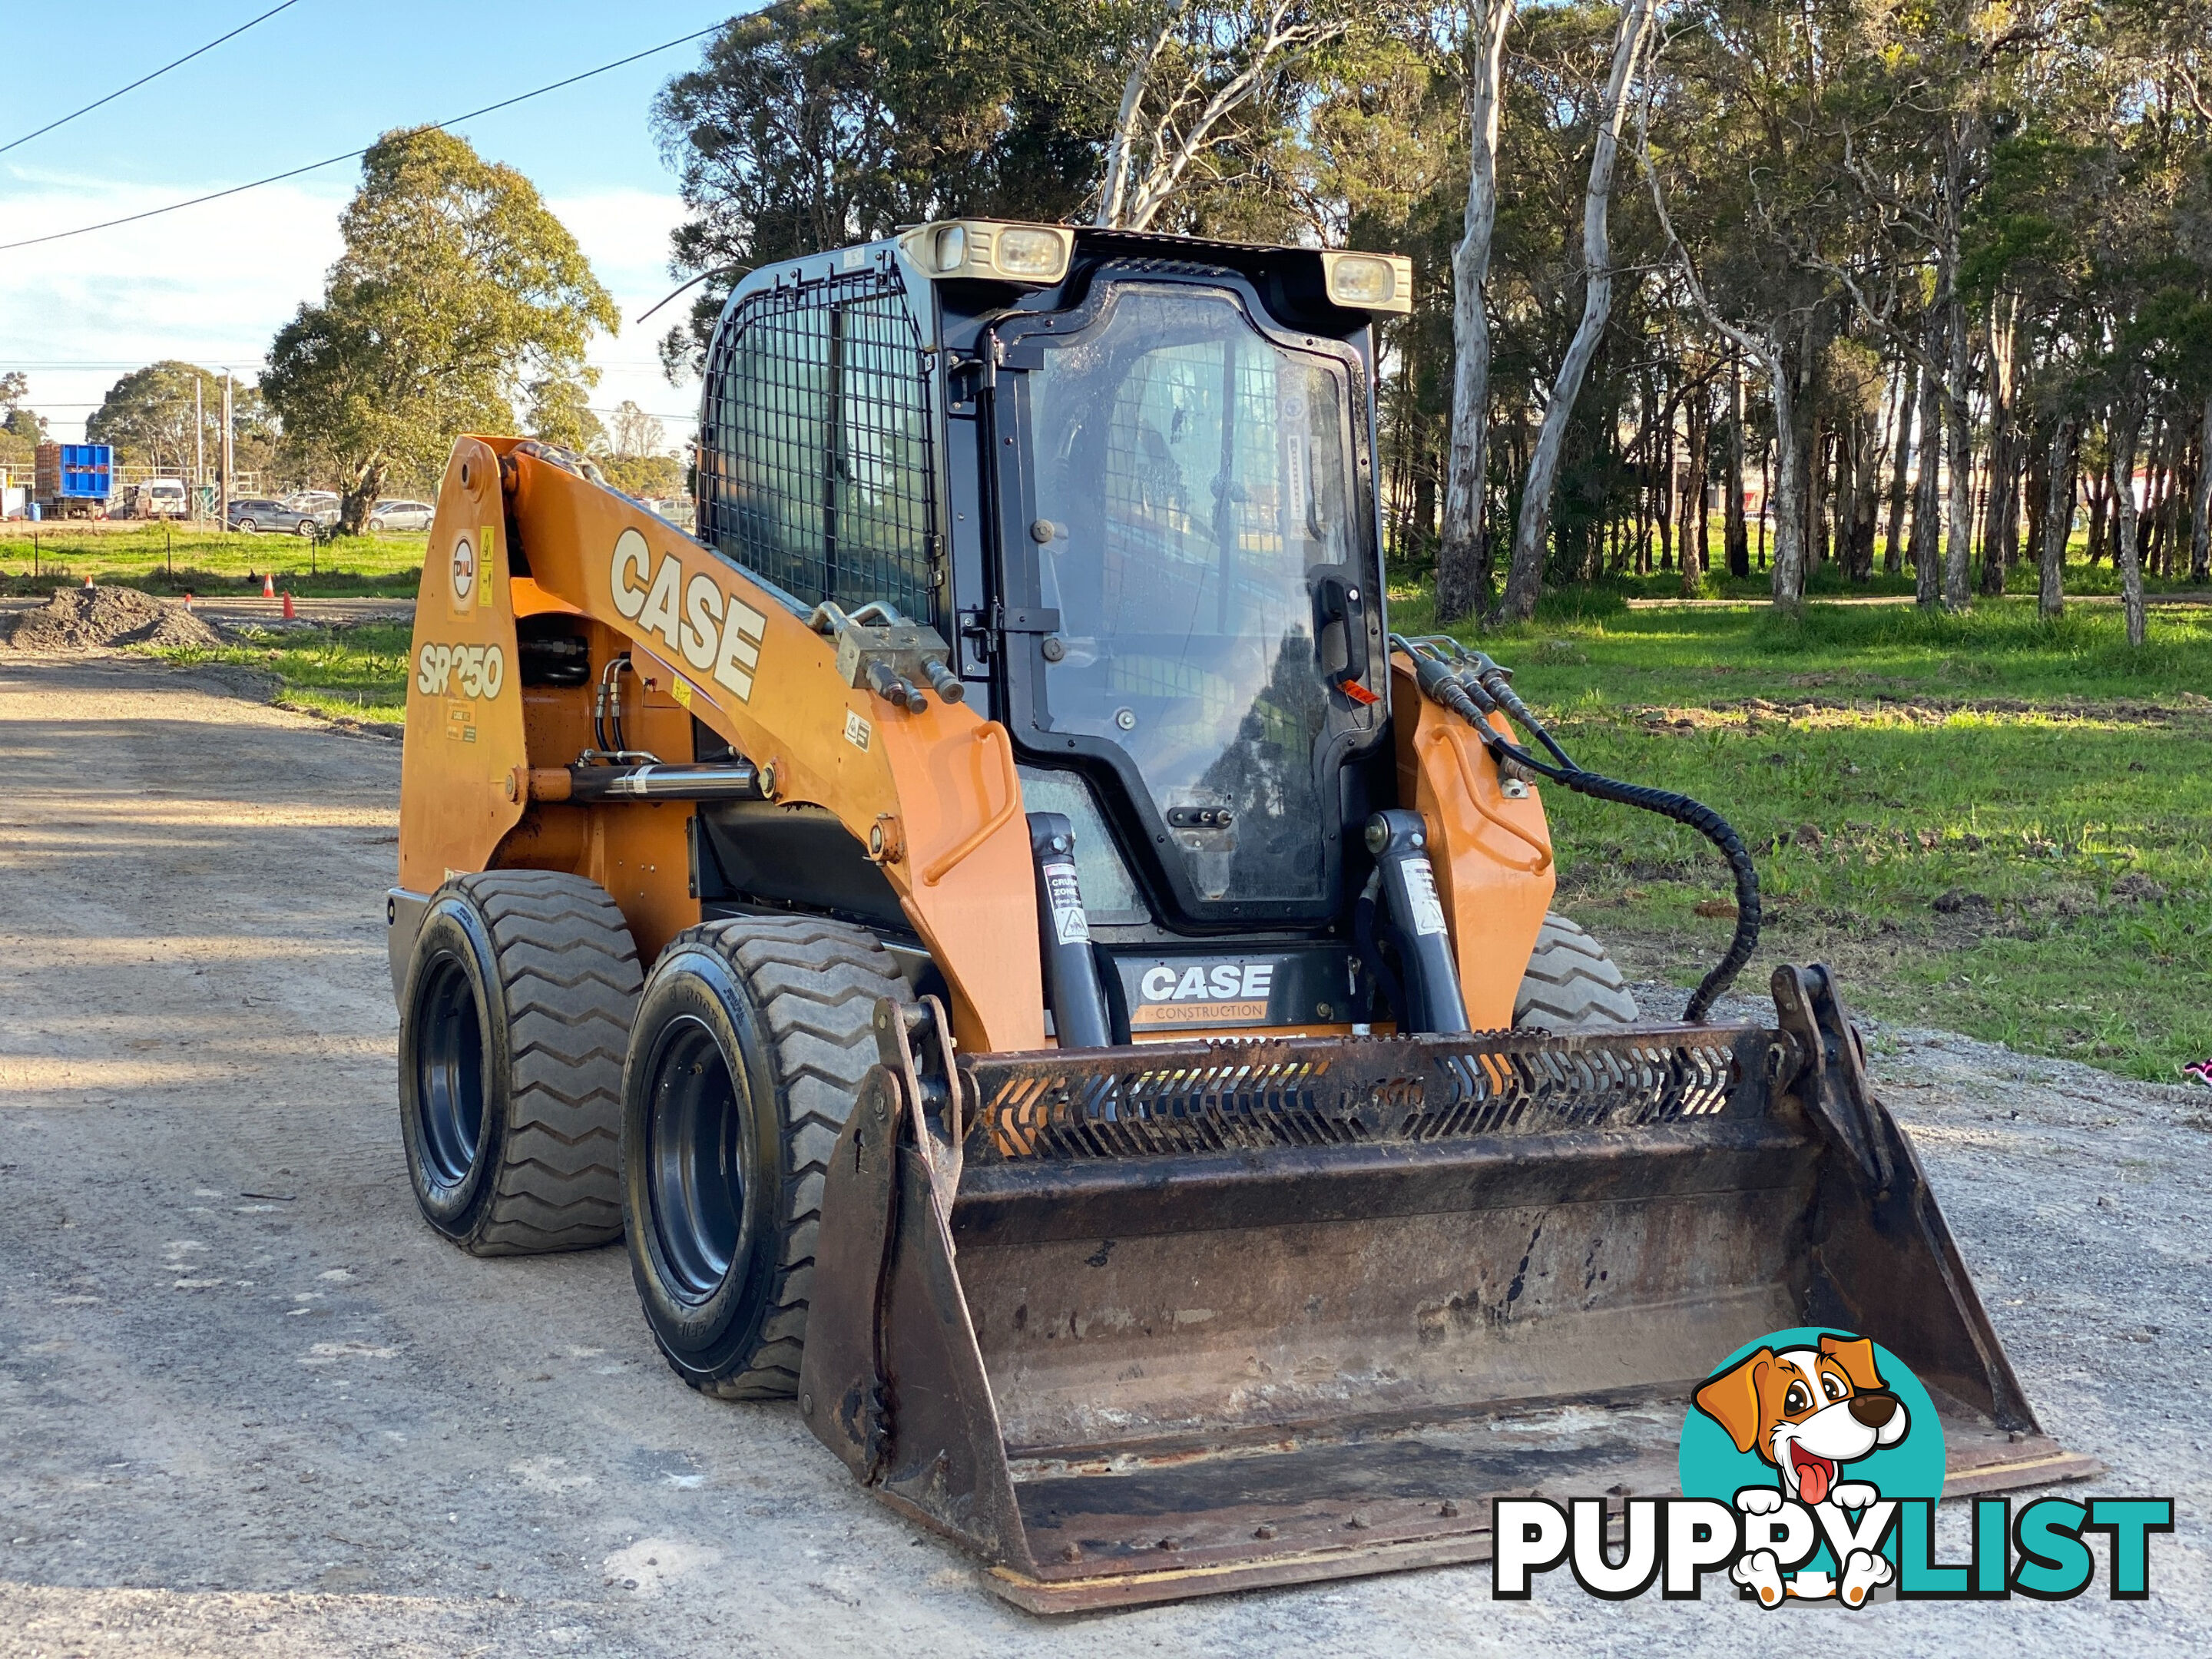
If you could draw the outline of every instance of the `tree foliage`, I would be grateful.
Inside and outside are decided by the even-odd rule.
[[[434,128],[388,134],[363,157],[363,183],[340,222],[345,244],[321,300],[307,305],[277,335],[261,388],[292,442],[322,459],[344,482],[341,526],[357,532],[389,483],[426,488],[437,477],[456,432],[512,429],[516,400],[526,397],[533,412],[557,421],[571,417],[581,402],[568,388],[592,383],[583,357],[593,331],[617,331],[620,317],[570,234],[520,173],[483,160],[464,139]]]
[[[125,460],[166,473],[190,478],[197,464],[212,471],[221,461],[223,383],[221,375],[201,367],[176,360],[162,360],[121,376],[107,391],[98,410],[86,421],[87,441],[114,445]],[[232,387],[233,463],[238,471],[258,471],[269,465],[279,438],[258,387],[234,381]]]
[[[693,368],[734,276],[750,266],[965,212],[1403,251],[1416,264],[1414,314],[1381,327],[1382,495],[1389,553],[1401,571],[1440,570],[1440,610],[1468,615],[1497,598],[1499,549],[1524,530],[1516,611],[1547,584],[1668,570],[1692,591],[1717,561],[1741,577],[1767,568],[1777,603],[1793,606],[1814,584],[1915,569],[1923,603],[1964,606],[2086,515],[2093,556],[2115,560],[2140,634],[2142,570],[2212,579],[2212,0],[1654,0],[1650,45],[1611,99],[1624,8],[1615,0],[1395,0],[1353,8],[1308,0],[782,0],[717,35],[701,68],[669,83],[655,118],[692,214],[676,238],[674,268],[710,278],[663,354]],[[1604,204],[1589,189],[1616,118],[1621,156]]]

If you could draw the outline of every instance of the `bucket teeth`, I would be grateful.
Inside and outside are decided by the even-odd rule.
[[[1324,1038],[1165,1045],[1078,1053],[973,1056],[961,1066],[981,1118],[969,1156],[981,1161],[1139,1158],[1231,1150],[1423,1142],[1471,1136],[1636,1127],[1721,1115],[1765,1073],[1774,1035],[1760,1030],[1695,1026],[1553,1036],[1526,1031],[1360,1042]]]

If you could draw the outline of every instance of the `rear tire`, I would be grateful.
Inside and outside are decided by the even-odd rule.
[[[423,916],[403,992],[399,1060],[402,1135],[417,1204],[432,1227],[475,1255],[506,1255],[589,1248],[610,1243],[621,1232],[619,1151],[621,1066],[641,979],[633,942],[618,908],[599,884],[562,872],[497,871],[461,875],[443,886]]]
[[[1515,1000],[1514,1025],[1537,1027],[1553,1031],[1634,1024],[1639,1018],[1638,1010],[1620,970],[1601,945],[1582,927],[1562,915],[1547,914]]]
[[[692,1387],[725,1399],[783,1399],[796,1393],[826,1169],[861,1081],[877,1059],[872,1014],[880,997],[909,998],[908,985],[873,935],[856,927],[810,918],[744,918],[690,928],[670,943],[641,994],[623,1079],[623,1210],[633,1274],[650,1328],[672,1368]]]

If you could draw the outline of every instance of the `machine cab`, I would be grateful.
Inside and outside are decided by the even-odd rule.
[[[1408,311],[1410,273],[1403,258],[1223,244],[1115,231],[957,221],[756,273],[732,296],[709,354],[698,472],[701,537],[802,605],[887,604],[950,640],[971,696],[1015,737],[1029,807],[1068,818],[1091,921],[1105,936],[1328,929],[1345,913],[1345,828],[1388,800],[1387,674],[1373,462],[1371,313]]]

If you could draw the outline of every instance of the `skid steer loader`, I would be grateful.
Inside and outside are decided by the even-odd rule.
[[[783,1399],[884,1503],[981,1553],[997,1592],[1037,1612],[1118,1605],[1486,1557],[1498,1494],[1668,1492],[1687,1391],[1737,1344],[1808,1321],[1872,1336],[1910,1364],[1942,1406],[1954,1493],[2061,1480],[2094,1468],[2041,1434],[1907,1143],[1869,1087],[1860,1037],[1825,969],[1778,973],[1771,1023],[1706,1023],[1758,929],[1756,872],[1728,825],[1695,802],[1579,769],[1486,656],[1388,632],[1378,553],[1371,319],[1410,307],[1402,258],[963,220],[754,271],[731,296],[708,356],[692,527],[660,520],[557,447],[503,437],[459,440],[443,480],[417,612],[404,755],[398,882],[387,896],[406,1159],[429,1224],[484,1255],[627,1243],[647,1322],[684,1381],[726,1399]],[[1738,935],[1679,1024],[1646,1024],[1600,945],[1548,908],[1555,879],[1540,782],[1686,823],[1721,848],[1736,879]]]

